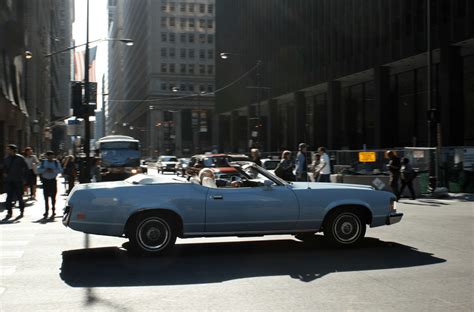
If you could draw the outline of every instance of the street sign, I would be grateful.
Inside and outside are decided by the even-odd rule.
[[[365,163],[374,162],[376,161],[376,153],[374,152],[359,152],[359,162]]]

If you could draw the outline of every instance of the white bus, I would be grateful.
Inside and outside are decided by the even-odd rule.
[[[140,142],[132,137],[120,135],[111,135],[100,138],[96,143],[96,149],[98,150],[101,163],[102,180],[104,181],[123,180],[135,174],[143,172],[140,166]]]

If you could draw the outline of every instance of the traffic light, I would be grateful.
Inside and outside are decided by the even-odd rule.
[[[77,117],[78,118],[84,118],[85,112],[83,104],[83,83],[79,81],[72,81],[71,84],[71,100],[73,112],[73,115]]]

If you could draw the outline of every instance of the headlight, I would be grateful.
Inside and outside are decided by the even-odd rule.
[[[131,172],[132,174],[136,174],[138,172],[137,169],[132,169]]]
[[[396,199],[392,197],[390,200],[390,204],[389,209],[390,212],[396,213]]]

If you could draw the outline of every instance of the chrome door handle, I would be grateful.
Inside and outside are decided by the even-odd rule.
[[[223,196],[221,195],[214,195],[210,197],[213,199],[218,200],[222,200],[223,198]]]

